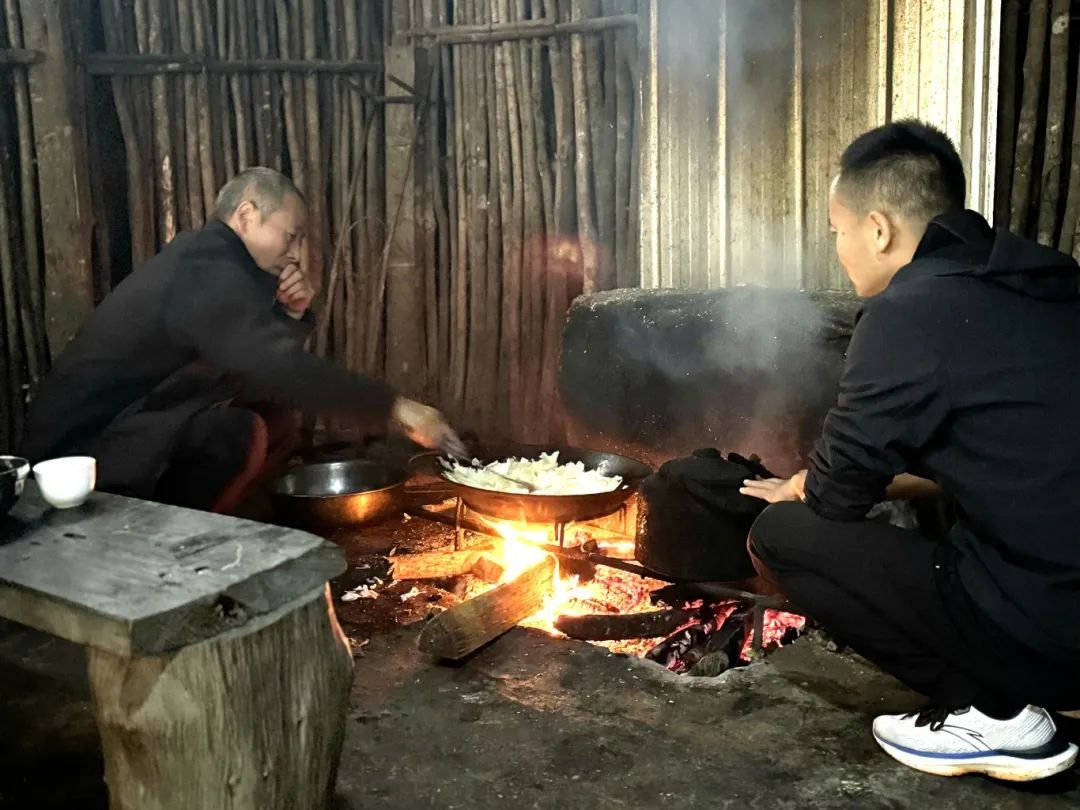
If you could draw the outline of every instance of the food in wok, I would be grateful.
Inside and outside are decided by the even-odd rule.
[[[541,453],[538,459],[529,459],[513,457],[483,465],[475,458],[470,466],[457,462],[443,462],[445,476],[456,483],[480,489],[510,493],[538,495],[582,495],[615,491],[622,483],[622,476],[606,475],[596,470],[587,469],[581,461],[559,464],[559,452]]]

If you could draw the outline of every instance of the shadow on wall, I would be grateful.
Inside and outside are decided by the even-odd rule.
[[[803,466],[819,432],[822,419],[835,402],[839,380],[859,301],[848,293],[788,291],[748,287],[701,292],[662,290],[620,290],[578,298],[573,304],[564,333],[559,380],[560,391],[569,422],[568,438],[575,444],[634,455],[654,465],[701,447],[715,447],[725,452],[756,453],[776,474],[790,474]]]

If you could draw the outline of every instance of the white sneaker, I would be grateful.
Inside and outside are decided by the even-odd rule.
[[[975,773],[1009,781],[1030,781],[1050,776],[1070,768],[1077,759],[1078,746],[1059,737],[1053,720],[1044,709],[1029,705],[1014,718],[1007,720],[994,719],[973,708],[952,710],[931,709],[904,715],[884,715],[876,718],[873,725],[874,738],[888,754],[905,765],[934,775],[951,776]]]

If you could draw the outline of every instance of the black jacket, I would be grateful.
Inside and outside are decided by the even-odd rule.
[[[821,440],[813,454],[806,484],[807,503],[818,515],[839,520],[862,519],[895,474],[906,471],[936,480],[954,500],[960,517],[940,555],[940,564],[953,569],[973,602],[1014,637],[1050,654],[1080,650],[1080,270],[1073,258],[988,226],[980,215],[967,211],[939,218],[930,225],[911,263],[899,271],[885,291],[866,302],[853,333],[838,402],[826,419]]]
[[[385,422],[395,395],[383,382],[348,371],[304,351],[303,344],[313,325],[309,314],[302,320],[291,319],[275,303],[277,279],[257,266],[237,235],[222,222],[212,221],[199,231],[182,233],[123,282],[97,308],[45,377],[32,403],[22,452],[34,460],[72,453],[91,453],[98,458],[100,487],[109,491],[149,497],[167,462],[178,432],[195,413],[243,392],[246,397],[280,402],[313,412],[340,415],[362,422]]]

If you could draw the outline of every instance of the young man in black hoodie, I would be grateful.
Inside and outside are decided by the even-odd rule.
[[[979,214],[964,209],[965,181],[960,157],[946,135],[916,121],[903,121],[869,131],[846,148],[829,202],[839,258],[859,295],[867,298],[853,333],[837,403],[828,416],[808,469],[790,479],[746,482],[742,492],[773,502],[752,528],[749,546],[759,571],[845,643],[932,700],[929,708],[917,714],[877,717],[872,730],[883,750],[907,765],[942,776],[976,772],[1011,780],[1037,779],[1065,770],[1076,761],[1078,747],[1060,738],[1048,710],[1080,709],[1080,272],[1073,258],[989,226]],[[959,518],[944,541],[864,520],[872,503],[938,488],[953,500]]]
[[[315,325],[309,307],[314,293],[298,267],[306,217],[305,201],[290,179],[272,169],[254,166],[231,180],[219,192],[213,216],[202,229],[180,234],[108,295],[57,359],[37,391],[30,412],[22,452],[35,461],[60,455],[87,454],[97,458],[99,487],[106,491],[221,512],[231,512],[269,463],[288,432],[287,408],[334,415],[381,430],[389,423],[423,446],[456,449],[460,442],[438,411],[400,396],[380,380],[351,372],[305,351],[303,344]]]

